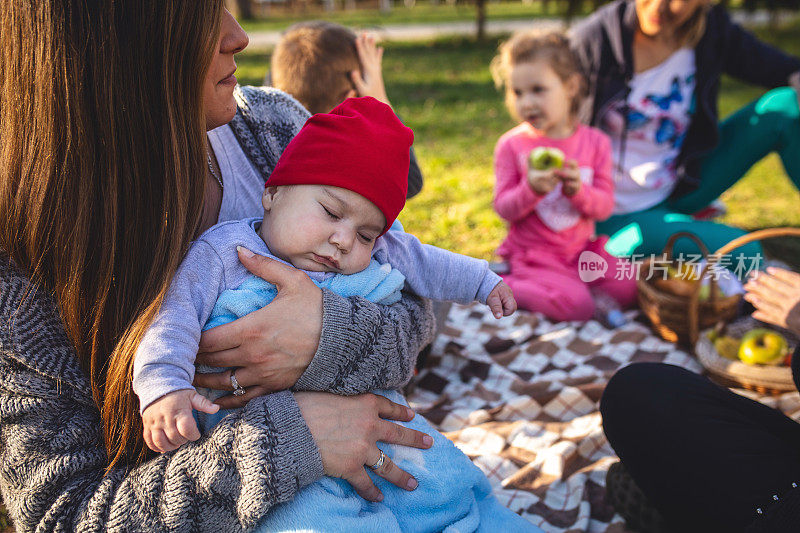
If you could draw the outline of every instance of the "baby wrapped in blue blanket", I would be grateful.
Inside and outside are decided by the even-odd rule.
[[[156,413],[156,419],[175,420],[175,411],[189,412],[197,392],[191,386],[201,330],[236,319],[271,302],[276,288],[252,276],[238,260],[237,248],[242,247],[303,269],[318,286],[346,296],[361,296],[383,304],[398,300],[401,287],[428,298],[466,302],[478,300],[491,306],[497,317],[516,310],[510,290],[488,267],[487,263],[426,245],[402,231],[389,231],[404,203],[409,146],[413,137],[386,105],[369,98],[349,99],[330,114],[313,116],[286,149],[263,191],[264,217],[215,225],[194,242],[179,268],[157,316],[144,336],[135,356],[133,387],[139,398],[145,432],[151,431],[148,413]],[[380,504],[363,501],[345,481],[326,478],[302,490],[292,502],[272,510],[264,520],[263,530],[304,529],[335,530],[444,530],[469,531],[513,525],[515,530],[535,529],[496,501],[486,478],[462,453],[418,416],[408,425],[434,436],[434,448],[421,452],[399,447],[385,447],[396,463],[419,480],[419,487],[409,494],[380,479],[375,480],[385,495]],[[200,426],[206,431],[225,414],[207,417],[199,413]],[[318,160],[313,154],[335,154],[341,164],[331,168],[329,159]],[[397,392],[383,392],[393,400],[403,400]],[[214,399],[220,392],[202,391]]]
[[[415,491],[407,492],[371,473],[371,478],[385,496],[382,502],[375,503],[362,499],[347,481],[327,476],[300,491],[292,501],[273,508],[257,528],[264,532],[301,530],[322,531],[353,531],[378,533],[424,531],[449,531],[456,532],[479,531],[541,531],[501,505],[493,495],[489,480],[466,456],[418,414],[413,420],[402,425],[433,436],[434,444],[429,450],[379,443],[379,447],[402,469],[414,476],[420,484]],[[366,270],[352,275],[337,275],[314,283],[344,297],[361,296],[377,303],[389,304],[398,300],[406,278],[397,270],[373,260]],[[226,323],[260,308],[270,302],[276,295],[276,286],[252,275],[238,289],[228,290],[220,295],[205,329]],[[212,415],[198,414],[201,418],[201,430],[205,433],[227,413],[221,411]],[[372,391],[400,404],[408,405],[405,399],[398,391]]]

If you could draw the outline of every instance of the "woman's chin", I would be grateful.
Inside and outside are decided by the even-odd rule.
[[[214,109],[208,111],[206,117],[206,130],[210,131],[228,123],[235,117],[237,107],[231,91],[230,102],[222,106],[215,107]]]
[[[654,20],[647,17],[640,17],[639,22],[639,28],[642,34],[648,37],[652,38],[657,36],[664,30],[663,25],[660,20]]]

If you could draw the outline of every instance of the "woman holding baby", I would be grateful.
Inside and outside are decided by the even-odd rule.
[[[383,306],[321,290],[302,273],[265,257],[241,255],[243,265],[276,285],[279,292],[270,306],[202,335],[198,363],[237,369],[197,378],[196,385],[243,393],[220,401],[223,407],[244,407],[221,421],[207,436],[197,435],[175,452],[158,455],[147,450],[131,386],[133,353],[164,298],[171,280],[192,239],[217,222],[259,215],[264,183],[282,150],[307,119],[307,112],[284,93],[236,88],[234,55],[248,45],[245,34],[219,1],[93,2],[46,1],[37,3],[7,2],[0,9],[0,131],[5,141],[0,152],[0,295],[0,457],[0,491],[18,531],[60,529],[236,531],[253,529],[272,507],[287,501],[324,474],[345,479],[368,501],[383,499],[373,480],[381,478],[405,490],[413,491],[418,482],[383,456],[377,442],[427,449],[432,437],[391,422],[410,420],[415,414],[407,407],[367,391],[400,388],[410,379],[418,350],[430,340],[434,321],[426,302],[404,293],[398,303]],[[176,436],[163,432],[161,444],[169,448]]]

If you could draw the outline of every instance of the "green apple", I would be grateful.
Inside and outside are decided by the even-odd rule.
[[[748,332],[742,337],[740,342],[738,356],[741,361],[747,364],[754,364],[777,365],[782,362],[787,352],[788,345],[786,339],[778,333],[772,330],[764,328],[757,328]]]
[[[740,347],[740,342],[739,340],[727,335],[721,335],[713,341],[714,349],[723,357],[732,360],[738,360],[738,351]]]
[[[529,157],[529,167],[536,170],[546,170],[556,168],[562,168],[565,160],[565,156],[563,152],[557,148],[547,147],[537,147],[530,152]]]

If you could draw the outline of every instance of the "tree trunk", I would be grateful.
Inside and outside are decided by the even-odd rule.
[[[476,24],[476,37],[479,42],[483,42],[485,38],[486,14],[486,0],[476,0],[476,9],[477,13]]]
[[[573,19],[579,12],[582,4],[581,0],[568,0],[567,9],[565,17],[565,22],[568,26]]]
[[[254,12],[252,2],[252,0],[225,0],[226,8],[239,20],[250,20],[254,19]]]

